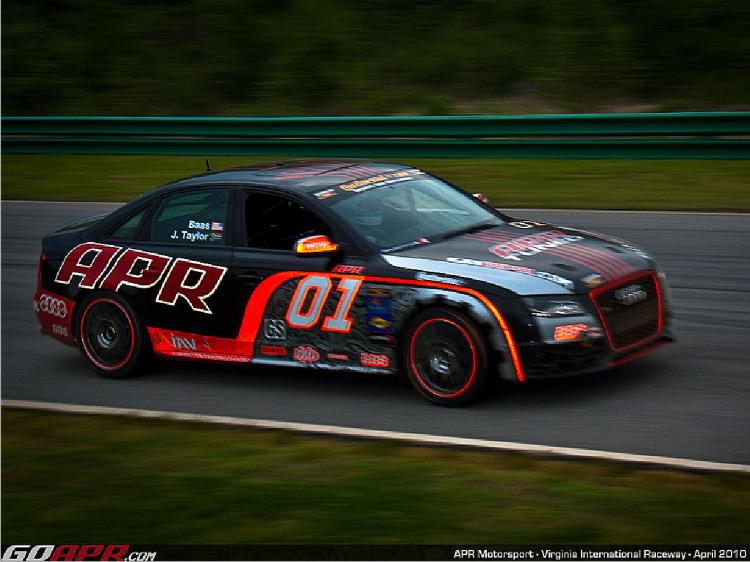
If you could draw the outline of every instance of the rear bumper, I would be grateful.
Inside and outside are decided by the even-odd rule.
[[[40,331],[68,345],[76,346],[73,328],[74,309],[76,305],[75,301],[48,290],[38,288],[33,298],[33,308],[39,324]]]

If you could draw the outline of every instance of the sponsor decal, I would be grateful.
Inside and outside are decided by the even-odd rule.
[[[617,301],[624,305],[629,306],[645,300],[648,296],[646,291],[639,285],[630,285],[615,291],[614,296]]]
[[[9,545],[2,554],[2,560],[23,562],[24,561],[36,561],[79,560],[123,561],[150,562],[156,560],[157,552],[153,551],[137,551],[129,552],[131,545],[113,544],[92,544],[38,545],[24,544],[22,545]]]
[[[327,353],[327,358],[334,360],[341,361],[347,361],[349,360],[349,356],[347,354],[339,353]]]
[[[284,356],[287,354],[287,350],[285,347],[276,345],[261,345],[260,350],[264,355],[277,356]]]
[[[61,336],[66,337],[69,335],[68,328],[64,326],[57,324],[53,324],[52,327],[52,331],[53,335],[57,335]]]
[[[170,337],[170,341],[173,349],[178,350],[188,350],[197,351],[197,345],[195,339],[182,337],[171,334]]]
[[[388,368],[390,363],[389,357],[387,355],[362,352],[360,355],[360,362],[362,366],[369,367],[384,368]]]
[[[333,188],[329,188],[321,191],[316,192],[315,191],[313,195],[319,200],[324,200],[331,197],[335,196],[337,193]]]
[[[365,300],[366,312],[366,319],[367,331],[371,334],[390,334],[393,332],[392,315],[392,297],[389,289],[374,288],[370,288],[367,293]]]
[[[206,300],[215,294],[228,268],[181,258],[175,258],[131,248],[122,251],[122,247],[99,243],[87,242],[77,246],[68,253],[56,274],[55,283],[69,285],[75,276],[79,278],[79,287],[89,289],[100,287],[117,292],[123,285],[143,289],[147,289],[160,285],[156,298],[157,303],[175,306],[178,300],[183,299],[193,311],[212,314]],[[110,264],[119,252],[119,256],[110,269]]]
[[[61,299],[42,292],[38,299],[39,300],[34,299],[34,308],[37,313],[42,312],[51,316],[63,319],[67,317],[68,311],[66,303]]]
[[[340,273],[345,274],[360,275],[364,274],[366,268],[364,266],[346,265],[341,264],[335,266],[332,270],[333,273]]]
[[[446,261],[453,263],[472,265],[505,271],[509,271],[528,275],[553,282],[566,288],[572,289],[575,283],[571,280],[558,275],[547,272],[537,270],[527,267],[468,258],[447,257]]]
[[[387,329],[390,325],[390,320],[377,316],[370,319],[369,324],[371,326],[375,329],[379,331],[383,331]]]
[[[536,227],[540,227],[547,226],[543,223],[540,223],[535,221],[527,220],[523,220],[519,221],[515,221],[509,222],[507,224],[513,227],[523,229],[528,229]]]
[[[601,285],[605,282],[604,278],[600,275],[595,273],[586,276],[582,278],[582,282],[589,288],[591,289]]]
[[[233,355],[218,353],[211,353],[195,351],[174,351],[168,355],[175,357],[180,357],[189,359],[217,361],[224,362],[239,362],[246,363],[251,362],[251,358],[246,356]]]
[[[303,363],[314,363],[320,360],[320,355],[316,348],[311,346],[296,346],[293,351],[293,360]]]
[[[418,272],[415,276],[416,279],[426,281],[430,281],[437,282],[454,285],[465,285],[464,281],[459,279],[434,274],[426,272]]]
[[[412,180],[416,177],[424,173],[422,170],[411,169],[394,172],[381,174],[367,178],[338,185],[338,189],[345,192],[356,193],[360,193],[371,189],[404,181]]]
[[[281,319],[265,319],[263,322],[263,334],[266,339],[271,340],[286,340],[286,335],[287,326],[285,321]]]
[[[588,330],[588,326],[585,324],[571,324],[565,325],[556,326],[554,332],[554,341],[565,341],[577,339],[581,334],[585,334]]]
[[[557,230],[553,230],[532,235],[512,239],[506,242],[503,242],[490,247],[490,252],[503,259],[521,261],[522,256],[533,256],[550,249],[582,240],[583,238],[577,235],[567,235],[561,231]]]
[[[227,361],[248,362],[253,354],[252,346],[245,346],[233,339],[181,332],[149,327],[148,330],[154,351],[158,355],[163,355],[196,359],[205,359],[219,361]]]

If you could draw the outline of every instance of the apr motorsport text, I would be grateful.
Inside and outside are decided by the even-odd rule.
[[[470,548],[454,549],[453,560],[509,560],[513,561],[526,560],[553,560],[557,562],[571,560],[586,561],[609,560],[696,560],[700,561],[711,560],[749,560],[747,548],[726,547],[707,545],[700,547],[685,545],[670,546],[664,545],[635,546],[631,548],[612,545],[607,546],[532,548],[498,550],[489,548]]]

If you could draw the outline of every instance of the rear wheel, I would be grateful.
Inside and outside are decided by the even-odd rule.
[[[408,323],[405,332],[402,362],[411,383],[420,394],[434,403],[449,406],[463,405],[480,397],[487,390],[489,381],[488,354],[487,346],[478,326],[463,314],[447,308],[431,308],[418,313]]]
[[[80,347],[85,358],[91,367],[102,375],[110,377],[125,377],[134,373],[141,364],[144,353],[144,331],[131,306],[123,299],[115,294],[92,294],[79,305],[81,311],[78,324],[78,332]]]

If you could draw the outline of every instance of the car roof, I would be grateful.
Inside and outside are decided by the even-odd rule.
[[[271,162],[208,172],[179,180],[165,185],[162,189],[181,187],[235,184],[261,185],[268,187],[290,188],[304,192],[316,191],[350,181],[361,179],[392,171],[411,168],[405,165],[385,162],[337,159],[333,160],[313,159],[315,160],[297,160],[281,162]]]

